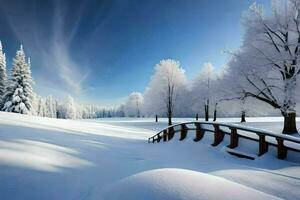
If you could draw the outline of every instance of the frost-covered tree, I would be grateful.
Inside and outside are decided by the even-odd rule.
[[[180,96],[186,88],[186,79],[184,70],[180,66],[180,62],[170,59],[160,61],[160,63],[156,65],[155,70],[155,74],[153,75],[149,85],[145,92],[143,104],[144,110],[147,115],[154,116],[157,114],[167,116],[168,118],[168,124],[171,125],[172,123],[172,117],[176,111],[177,108],[176,105],[182,96]]]
[[[279,110],[284,118],[284,127],[282,132],[288,134],[297,132],[296,125],[296,104],[298,97],[297,83],[299,82],[300,66],[299,62],[300,56],[300,0],[289,0],[285,1],[272,1],[273,13],[271,16],[265,16],[261,5],[253,4],[249,11],[244,18],[246,30],[243,44],[239,50],[235,53],[230,67],[233,72],[238,72],[242,80],[243,87],[241,91],[242,95],[248,98],[252,98],[266,103],[274,108]],[[236,77],[232,77],[232,81],[236,81]]]
[[[44,115],[45,117],[56,118],[57,109],[56,104],[57,106],[56,100],[51,96],[53,95],[50,95],[46,97],[44,104],[45,104],[44,107],[45,105],[44,112],[45,112]]]
[[[45,101],[42,97],[38,96],[34,99],[36,100],[35,106],[36,104],[36,115],[38,116],[45,117],[46,115],[46,108]]]
[[[0,40],[0,108],[2,108],[4,104],[3,101],[3,97],[5,93],[6,77],[7,79],[6,72],[6,57],[4,51],[3,53],[2,44]]]
[[[217,80],[217,73],[214,69],[213,65],[210,63],[204,63],[203,67],[202,67],[200,72],[197,76],[192,82],[191,95],[191,106],[195,113],[197,113],[204,108],[204,112],[205,120],[208,121],[209,117],[210,104],[215,102],[216,94],[215,88],[214,86]]]
[[[13,60],[13,66],[8,80],[6,89],[3,100],[4,102],[3,111],[20,113],[23,114],[31,114],[34,110],[32,105],[34,100],[34,95],[32,87],[33,81],[31,76],[31,72],[30,67],[31,66],[30,59],[26,63],[26,59],[22,44],[19,50],[18,50],[14,59]]]
[[[217,98],[215,99],[214,106],[214,121],[216,120],[217,116],[217,109],[222,108],[224,113],[224,107],[226,111],[227,109],[227,115],[230,114],[235,116],[240,115],[241,115],[241,121],[245,121],[246,110],[247,112],[245,101],[246,103],[246,99],[245,95],[240,91],[243,91],[244,85],[243,78],[239,73],[239,71],[234,69],[234,67],[232,67],[233,63],[229,61],[229,66],[231,66],[230,68],[226,67],[221,71],[221,75],[219,75],[214,86],[215,89],[217,94]]]
[[[122,104],[117,108],[117,117],[125,117],[125,106],[126,105]]]
[[[72,96],[69,95],[67,98],[67,100],[64,107],[64,115],[66,119],[75,119],[76,117],[76,105],[74,100]]]
[[[141,93],[138,92],[134,92],[130,94],[124,106],[125,111],[125,115],[128,117],[140,117],[141,115],[141,110],[143,99],[143,97]]]

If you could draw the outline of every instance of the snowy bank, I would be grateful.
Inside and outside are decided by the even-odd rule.
[[[124,192],[120,187],[128,187],[129,191],[153,191],[151,199],[162,197],[154,195],[168,195],[177,194],[178,198],[192,199],[202,195],[217,195],[224,185],[228,185],[228,191],[232,191],[231,196],[249,191],[262,197],[270,195],[285,199],[296,200],[300,195],[300,165],[286,160],[279,160],[275,157],[276,149],[270,147],[269,153],[252,161],[238,158],[227,153],[223,148],[229,143],[225,141],[216,147],[211,146],[213,134],[206,134],[200,142],[193,142],[194,134],[188,135],[184,141],[178,142],[180,136],[176,135],[172,141],[166,143],[152,144],[147,144],[147,138],[167,124],[163,123],[156,123],[148,119],[138,119],[124,122],[113,119],[104,121],[90,120],[81,121],[45,118],[0,112],[0,199],[23,199],[64,200],[69,199],[106,200]],[[256,153],[258,145],[252,146],[241,139],[241,146],[247,148],[238,150]],[[130,192],[123,195],[141,195]],[[222,185],[214,188],[210,187],[217,184]],[[134,190],[129,187],[138,187]],[[231,187],[239,189],[232,190]],[[219,191],[214,192],[215,188]],[[202,190],[198,188],[207,188]]]
[[[249,199],[262,200],[274,200],[281,199],[274,196],[266,194],[257,190],[227,180],[219,177],[190,170],[166,168],[166,169],[151,170],[128,177],[118,182],[112,186],[108,190],[104,199],[111,200],[127,199],[134,200],[160,200],[164,199],[181,200],[238,200],[244,199],[245,200]]]

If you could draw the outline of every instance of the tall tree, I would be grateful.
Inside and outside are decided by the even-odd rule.
[[[235,53],[235,55],[230,64],[233,72],[239,72],[239,76],[243,79],[243,89],[239,92],[244,93],[240,96],[250,97],[266,103],[279,110],[284,118],[284,127],[282,132],[288,134],[297,132],[296,123],[296,118],[297,84],[300,71],[299,58],[300,60],[300,0],[289,0],[285,1],[273,1],[273,15],[269,16],[265,16],[261,5],[253,4],[244,19],[245,23],[246,31],[243,44],[239,51]],[[232,77],[232,81],[236,81],[236,77]]]
[[[144,95],[143,107],[146,114],[153,116],[157,114],[167,116],[168,118],[168,124],[171,125],[172,123],[172,117],[176,111],[179,107],[177,106],[180,100],[180,94],[185,90],[186,82],[185,72],[181,67],[179,62],[171,59],[163,60],[158,64],[157,64],[155,69],[155,73],[152,77],[151,81]]]
[[[134,92],[130,94],[127,100],[124,108],[125,108],[125,115],[128,117],[140,117],[141,115],[141,108],[143,100],[143,97],[141,93],[137,92]]]
[[[65,110],[65,118],[68,119],[75,119],[76,117],[76,105],[74,100],[72,96],[69,95],[66,102],[64,106]]]
[[[22,44],[18,50],[14,59],[13,60],[13,66],[11,71],[3,100],[5,102],[2,111],[13,112],[24,114],[29,114],[34,110],[32,105],[34,100],[34,95],[32,87],[33,81],[31,75],[30,64],[30,58],[26,63],[26,59]]]
[[[36,108],[36,115],[38,116],[45,117],[46,115],[46,107],[45,102],[43,98],[39,96],[38,95],[35,99],[36,103],[35,102]]]
[[[46,97],[45,102],[45,116],[48,117],[52,118],[56,118],[56,113],[57,112],[56,108],[57,110],[56,105],[56,101],[57,100],[53,99],[52,95],[50,95]]]
[[[207,62],[209,63],[204,63],[204,64],[199,73],[193,80],[192,82],[191,93],[191,98],[190,102],[192,109],[194,113],[198,113],[201,108],[201,111],[204,107],[204,113],[205,121],[209,121],[210,107],[211,104],[215,104],[218,98],[219,98],[218,93],[219,93],[216,87],[216,84],[218,80],[222,74],[221,71],[216,71],[211,63]]]
[[[3,97],[5,93],[6,77],[7,79],[6,70],[6,57],[4,51],[3,53],[2,44],[0,40],[0,108],[2,108],[4,104],[3,101]]]

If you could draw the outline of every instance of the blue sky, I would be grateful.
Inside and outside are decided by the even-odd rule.
[[[179,60],[187,75],[190,80],[198,73],[205,62],[210,62],[217,68],[226,64],[228,56],[222,52],[227,49],[236,49],[241,43],[243,30],[241,23],[241,15],[254,2],[250,0],[116,0],[88,0],[84,1],[72,0],[59,1],[19,0],[0,0],[0,37],[8,58],[8,68],[10,68],[12,58],[22,42],[26,54],[31,57],[33,77],[36,83],[34,87],[37,93],[43,96],[51,94],[61,99],[69,93],[82,103],[109,105],[117,104],[133,91],[143,92],[149,82],[155,66],[161,59],[168,58]],[[268,0],[258,0],[255,2],[264,4],[267,10],[270,6]]]

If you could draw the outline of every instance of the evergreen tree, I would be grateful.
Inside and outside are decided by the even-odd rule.
[[[56,103],[52,96],[51,95],[47,97],[46,96],[45,105],[46,109],[45,113],[46,111],[45,115],[46,117],[55,118],[56,116]]]
[[[5,94],[3,99],[5,103],[2,111],[21,113],[22,114],[29,114],[33,112],[33,107],[34,95],[32,87],[33,81],[31,76],[31,72],[30,67],[31,66],[30,59],[26,63],[26,59],[22,44],[19,51],[18,50],[14,59],[13,60],[13,66],[9,78],[8,83]]]
[[[7,78],[6,75],[6,58],[4,52],[3,54],[2,44],[0,40],[0,108],[2,108],[4,103],[3,102],[3,97],[5,92],[6,78]]]
[[[36,99],[36,115],[39,116],[43,117],[44,115],[43,108],[43,104],[42,97],[38,96]]]
[[[76,117],[76,106],[73,98],[69,95],[67,99],[67,102],[65,104],[65,118],[68,119],[75,119]]]

